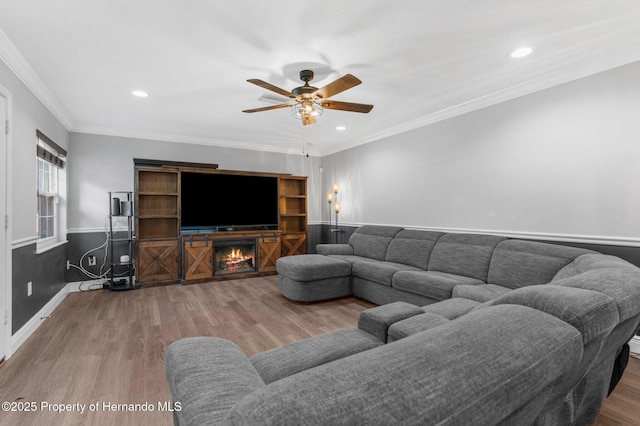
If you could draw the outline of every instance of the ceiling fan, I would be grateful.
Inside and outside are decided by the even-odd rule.
[[[359,79],[349,73],[319,89],[308,84],[313,80],[314,74],[312,70],[302,70],[300,73],[300,78],[305,84],[290,91],[285,90],[264,81],[257,79],[249,79],[248,82],[269,90],[291,99],[291,102],[260,108],[245,110],[242,112],[249,113],[259,112],[287,107],[292,107],[291,113],[294,118],[300,118],[303,125],[308,125],[316,122],[316,117],[322,114],[323,109],[330,109],[364,113],[368,113],[374,105],[335,101],[328,99],[328,98],[363,83]]]

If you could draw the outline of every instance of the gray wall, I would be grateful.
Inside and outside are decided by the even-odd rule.
[[[64,127],[3,62],[0,61],[0,83],[11,92],[12,100],[11,144],[10,149],[11,179],[9,206],[10,225],[8,238],[12,244],[11,265],[12,282],[4,285],[11,285],[12,335],[38,312],[65,284],[65,272],[66,244],[36,255],[37,228],[36,223],[37,194],[36,183],[36,129],[40,130],[64,148],[68,150],[68,133]],[[65,218],[66,202],[66,184],[62,180],[60,206],[61,216]],[[59,224],[63,241],[67,225],[63,219]],[[27,296],[27,282],[32,282],[33,295]]]
[[[4,63],[0,61],[0,83],[12,92],[11,154],[12,173],[11,224],[12,241],[22,241],[36,238],[37,233],[35,216],[37,207],[36,186],[36,129],[40,130],[62,147],[68,150],[68,141],[69,135],[65,128],[51,113],[15,75]],[[61,200],[61,208],[65,209],[66,200],[63,196]],[[61,223],[61,229],[66,230],[67,223]]]
[[[67,245],[59,246],[40,254],[36,254],[36,247],[34,243],[30,245],[14,249],[12,253],[12,334],[14,334],[24,325],[67,284],[65,265],[67,257]],[[28,297],[27,282],[32,282],[32,295]]]
[[[640,170],[640,62],[629,65],[549,89],[323,158],[322,163],[324,170],[323,193],[329,190],[332,181],[339,182],[342,208],[340,224],[388,224],[449,230],[497,231],[536,237],[584,240],[622,245],[640,245],[640,197],[638,191]],[[323,216],[328,221],[328,209]]]

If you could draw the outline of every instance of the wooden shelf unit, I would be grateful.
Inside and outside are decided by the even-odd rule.
[[[298,176],[279,177],[279,227],[282,232],[281,243],[281,256],[302,254],[307,253],[307,178]]]
[[[177,282],[180,277],[180,254],[179,245],[180,223],[180,174],[178,169],[161,167],[136,167],[136,236],[138,241],[137,260],[137,279],[140,284],[171,282]]]

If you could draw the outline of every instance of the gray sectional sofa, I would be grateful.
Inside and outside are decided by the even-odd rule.
[[[278,265],[280,292],[313,300],[349,293],[381,305],[361,312],[357,327],[306,339],[247,358],[235,344],[215,337],[195,337],[174,342],[167,350],[165,364],[173,400],[181,403],[182,410],[174,413],[176,425],[223,424],[323,425],[327,424],[558,425],[584,425],[594,420],[602,403],[624,367],[628,354],[626,344],[640,325],[640,269],[616,257],[563,246],[484,235],[450,234],[368,226],[359,228],[345,245],[318,245],[318,255],[293,256]]]
[[[422,306],[453,297],[463,297],[481,301],[487,301],[516,288],[551,282],[559,271],[582,255],[596,253],[589,250],[490,235],[434,232],[383,226],[362,226],[353,233],[348,244],[321,244],[317,246],[317,253],[338,260],[345,261],[351,264],[349,293],[377,304],[403,301]],[[302,267],[298,276],[299,280],[287,280],[287,262],[296,261],[304,265],[304,257],[296,259],[284,257],[278,266],[281,292],[286,296],[288,290],[295,287],[296,281],[302,289],[312,290],[314,280],[308,280]],[[334,267],[344,266],[335,261]]]

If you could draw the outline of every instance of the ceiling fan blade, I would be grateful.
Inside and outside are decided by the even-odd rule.
[[[322,98],[326,99],[339,93],[356,86],[362,83],[358,78],[350,74],[346,74],[346,75],[340,78],[317,90],[314,94],[322,96]]]
[[[371,111],[374,106],[372,105],[355,103],[335,101],[331,100],[323,100],[321,103],[322,107],[328,109],[340,110],[354,112],[367,113]]]
[[[295,105],[295,103],[290,103],[286,104],[283,104],[275,105],[264,107],[254,109],[244,110],[241,112],[250,113],[265,111],[274,109],[278,109],[286,107],[290,107]]]
[[[256,79],[250,79],[246,81],[256,85],[284,96],[290,98],[295,98],[294,94],[286,90],[280,88],[262,80]]]

